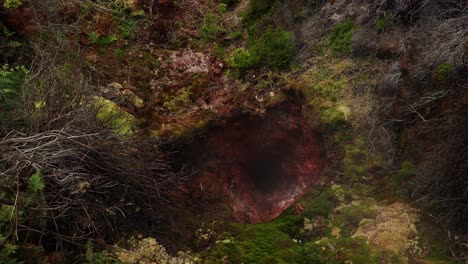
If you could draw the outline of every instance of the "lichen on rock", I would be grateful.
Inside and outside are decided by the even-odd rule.
[[[415,210],[408,205],[400,202],[397,202],[390,205],[381,207],[375,207],[375,219],[362,219],[358,229],[352,237],[364,237],[374,244],[382,248],[401,253],[405,253],[413,246],[417,236],[416,224],[419,220],[418,216]]]
[[[148,263],[181,264],[185,264],[194,263],[189,255],[185,255],[183,252],[179,253],[179,255],[174,257],[169,255],[164,247],[154,238],[148,237],[149,238],[133,237],[127,241],[128,245],[127,248],[116,246],[112,252],[112,254],[116,257],[118,261],[126,263],[138,263],[143,264]]]

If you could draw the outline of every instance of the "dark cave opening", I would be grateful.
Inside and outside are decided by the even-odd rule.
[[[189,157],[197,171],[191,181],[191,195],[193,201],[209,201],[204,204],[212,205],[214,200],[219,200],[230,205],[233,216],[238,220],[244,222],[258,223],[273,219],[288,207],[300,199],[302,195],[318,182],[319,175],[325,166],[326,157],[321,134],[302,113],[302,106],[288,100],[259,115],[241,115],[229,120],[222,126],[212,128],[202,137],[195,141],[184,151]]]
[[[245,165],[245,179],[252,182],[253,191],[262,193],[263,194],[274,193],[283,189],[288,188],[288,181],[290,183],[294,181],[289,174],[284,160],[290,155],[288,148],[283,141],[283,144],[276,144],[260,151],[259,153],[255,153],[252,159],[248,160]]]

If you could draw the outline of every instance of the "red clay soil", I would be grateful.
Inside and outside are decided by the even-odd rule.
[[[309,125],[301,113],[301,107],[290,102],[285,102],[269,110],[261,116],[243,115],[230,119],[224,126],[213,129],[190,147],[193,164],[198,170],[190,185],[190,194],[195,201],[219,199],[227,201],[231,207],[235,218],[242,222],[259,223],[273,219],[295,202],[311,187],[317,183],[319,176],[325,165],[326,156],[320,133]]]

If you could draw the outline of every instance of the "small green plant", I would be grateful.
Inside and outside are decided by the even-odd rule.
[[[8,38],[13,36],[14,34],[15,36],[15,32],[9,31],[5,26],[3,29],[3,34]]]
[[[15,252],[17,248],[15,245],[4,241],[7,239],[0,234],[0,243],[4,244],[3,245],[3,246],[0,250],[0,263],[5,264],[15,264],[20,263],[14,256]]]
[[[93,31],[89,33],[88,36],[90,41],[94,44],[96,44],[99,40],[99,34],[95,31]]]
[[[333,52],[348,54],[351,51],[350,46],[351,42],[351,38],[355,28],[355,23],[351,20],[347,19],[336,25],[335,26],[330,36],[330,47]]]
[[[201,38],[206,41],[215,39],[217,35],[218,34],[222,31],[221,27],[218,26],[219,22],[219,19],[214,15],[216,14],[208,13],[203,19],[203,20],[202,24],[200,28]]]
[[[239,1],[237,0],[220,0],[221,3],[226,5],[227,8],[229,8],[236,4]]]
[[[227,10],[227,4],[225,3],[219,3],[218,6],[218,10],[223,13],[225,13]]]
[[[115,57],[120,59],[121,58],[125,55],[125,51],[121,48],[117,48],[116,50],[115,48],[114,55]]]
[[[41,170],[36,170],[36,172],[32,175],[31,176],[28,181],[28,187],[31,191],[35,193],[39,193],[44,189],[45,185],[43,180],[43,176]]]
[[[249,52],[253,57],[255,64],[260,65],[262,64],[271,68],[282,69],[289,65],[290,62],[295,55],[296,50],[295,47],[295,39],[293,33],[278,29],[274,29],[270,27],[257,39],[251,40],[249,44]]]
[[[136,20],[128,19],[123,19],[121,20],[120,37],[123,39],[127,40],[131,40],[136,38],[135,31],[136,26],[137,28],[137,22]]]
[[[100,46],[107,47],[118,41],[118,39],[115,35],[111,35],[101,36],[95,31],[93,31],[88,34],[89,39],[93,45],[94,44]]]
[[[106,251],[96,252],[93,243],[90,241],[89,240],[86,244],[86,249],[85,256],[88,264],[104,264],[108,263],[106,255],[107,253]]]
[[[403,161],[401,165],[401,168],[398,173],[398,180],[400,181],[404,180],[408,180],[409,178],[415,174],[416,169],[412,162],[408,161]]]
[[[231,38],[235,40],[236,39],[240,38],[242,36],[242,32],[240,30],[236,30],[236,31],[231,32],[227,35]]]
[[[21,6],[22,2],[21,0],[5,0],[3,6],[6,8],[19,8],[17,7]]]
[[[252,66],[254,62],[253,58],[249,52],[249,51],[242,48],[237,48],[239,49],[234,50],[232,54],[230,56],[227,61],[229,65],[237,70],[239,74],[242,74]]]
[[[0,121],[6,113],[11,111],[17,108],[20,102],[21,98],[21,92],[24,81],[28,71],[24,66],[11,67],[7,65],[3,65],[0,69]]]
[[[393,14],[389,14],[381,18],[376,22],[375,27],[378,30],[382,30],[391,26],[393,22]]]
[[[437,79],[440,80],[445,80],[454,69],[454,67],[452,64],[448,63],[443,63],[438,66],[438,70]]]

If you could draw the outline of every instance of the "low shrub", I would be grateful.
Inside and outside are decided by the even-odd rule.
[[[202,26],[201,24],[200,29],[201,38],[206,41],[209,40],[213,40],[222,30],[220,26],[219,27],[219,22],[217,18],[214,14],[210,13],[203,18]]]
[[[253,56],[256,64],[264,64],[269,67],[278,69],[282,69],[289,65],[290,61],[294,57],[295,53],[295,40],[294,35],[290,32],[279,29],[274,29],[269,27],[259,38],[253,41],[250,41],[249,50]]]
[[[234,68],[241,74],[242,74],[247,70],[253,66],[254,61],[249,51],[242,48],[239,48],[235,50],[234,51],[228,59],[227,61],[229,65],[230,66]]]
[[[355,27],[355,23],[351,20],[347,19],[336,25],[335,26],[330,36],[330,47],[333,52],[349,54],[351,50],[350,46],[351,44],[351,40]]]
[[[242,74],[247,70],[255,66],[260,67],[265,66],[274,69],[283,69],[288,66],[295,54],[295,39],[292,33],[279,29],[274,29],[270,27],[258,38],[252,39],[249,40],[248,50],[242,48],[236,49],[231,55],[228,60],[228,64]]]
[[[245,13],[244,13],[242,17],[243,23],[247,25],[251,25],[253,24],[260,19],[265,16],[271,15],[271,14],[275,9],[275,4],[279,1],[271,0],[253,0],[251,1],[250,1]]]

